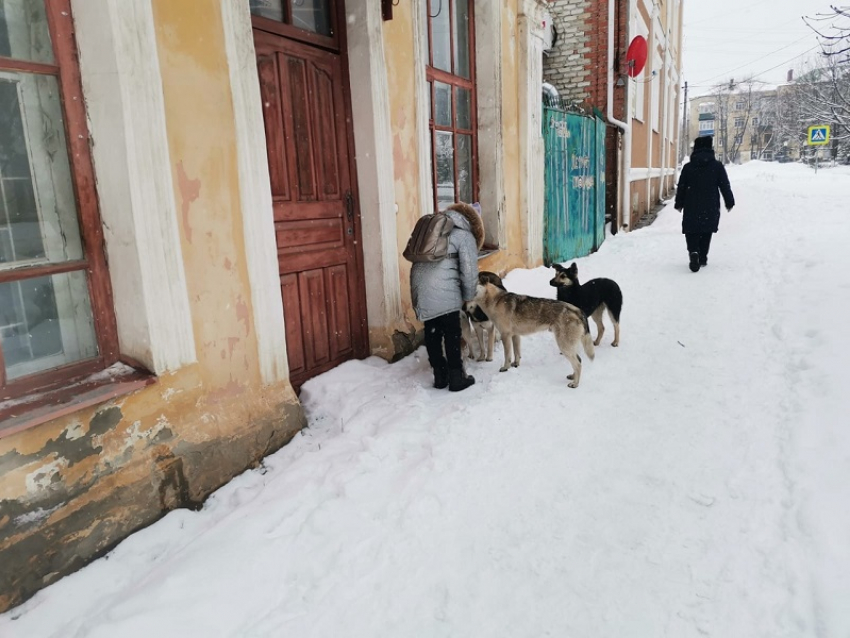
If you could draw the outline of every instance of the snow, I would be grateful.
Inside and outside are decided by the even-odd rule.
[[[850,632],[850,437],[846,375],[850,346],[840,329],[850,312],[850,171],[752,162],[729,170],[738,206],[723,217],[704,271],[690,273],[678,213],[668,206],[651,227],[609,238],[598,253],[577,261],[582,282],[599,275],[616,279],[624,291],[621,344],[612,349],[610,324],[594,362],[586,361],[580,389],[567,389],[568,365],[547,333],[524,338],[522,367],[499,374],[501,346],[493,363],[470,363],[477,385],[461,393],[434,390],[423,350],[391,366],[376,358],[346,363],[306,384],[302,396],[310,426],[257,470],[246,472],[215,493],[200,512],[176,511],[122,543],[106,557],[55,584],[0,618],[3,638],[186,637],[457,637],[796,637],[845,638]],[[551,297],[550,269],[516,270],[505,279],[510,290]]]

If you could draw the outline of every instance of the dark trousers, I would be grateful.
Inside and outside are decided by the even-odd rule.
[[[453,370],[462,369],[463,364],[461,349],[461,327],[459,310],[424,322],[424,338],[430,364],[433,369]],[[445,343],[445,356],[442,350]]]
[[[707,258],[713,233],[686,233],[685,235],[688,253],[694,252],[698,253],[701,261],[705,261]]]

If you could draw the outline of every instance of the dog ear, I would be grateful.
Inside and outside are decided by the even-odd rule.
[[[575,262],[573,262],[568,269],[566,269],[569,273],[573,274],[577,274],[577,266]]]
[[[562,272],[564,269],[560,264],[554,263],[552,265],[556,272]]]

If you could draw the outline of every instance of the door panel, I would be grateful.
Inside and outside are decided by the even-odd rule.
[[[291,375],[302,375],[306,370],[306,359],[304,345],[302,337],[302,325],[300,311],[300,305],[298,289],[298,274],[288,274],[280,277],[284,311],[288,361]]]
[[[347,115],[348,98],[343,91],[347,85],[342,56],[276,35],[254,30],[269,159],[278,262],[284,307],[291,380],[296,387],[311,377],[355,356],[365,356],[368,351],[358,213],[353,190],[350,119]]]

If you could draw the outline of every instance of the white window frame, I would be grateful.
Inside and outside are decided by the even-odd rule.
[[[650,115],[652,130],[659,133],[660,125],[660,115],[661,93],[663,86],[663,80],[661,71],[663,66],[662,58],[656,51],[653,55],[653,65],[652,70],[657,72],[652,76],[651,89],[651,115]]]

